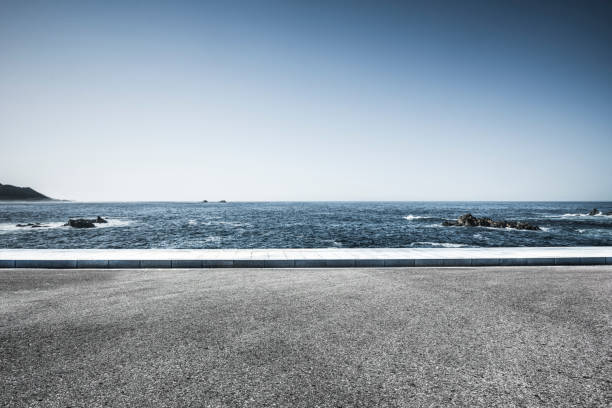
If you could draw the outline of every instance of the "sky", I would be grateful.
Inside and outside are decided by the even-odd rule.
[[[612,3],[603,1],[434,1],[421,2],[277,1],[163,2],[147,1],[2,1],[0,10],[0,183],[27,186],[56,198],[89,201],[177,201],[206,200],[259,201],[382,200],[612,200]]]

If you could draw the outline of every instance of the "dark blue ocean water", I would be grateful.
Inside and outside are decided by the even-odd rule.
[[[366,247],[464,247],[515,246],[595,246],[612,245],[612,216],[601,215],[589,216],[588,211],[595,207],[605,212],[612,211],[612,202],[353,202],[187,203],[150,202],[146,203],[91,203],[54,202],[50,203],[0,203],[0,248],[281,248]],[[455,219],[466,212],[495,219],[528,221],[543,228],[540,232],[490,228],[442,227],[443,220]],[[61,226],[71,217],[94,218],[99,215],[109,219],[109,223],[93,229],[75,229]],[[41,222],[48,227],[35,229],[15,227],[16,223]]]

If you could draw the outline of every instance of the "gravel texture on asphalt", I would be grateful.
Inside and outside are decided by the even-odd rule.
[[[0,406],[82,407],[319,406],[324,407],[373,406],[609,406],[612,402],[612,266],[581,267],[413,268],[359,269],[107,270],[0,270]]]

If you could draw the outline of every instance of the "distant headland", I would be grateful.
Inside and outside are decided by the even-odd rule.
[[[0,201],[50,201],[55,200],[40,193],[29,187],[19,187],[11,185],[4,185],[0,183]]]

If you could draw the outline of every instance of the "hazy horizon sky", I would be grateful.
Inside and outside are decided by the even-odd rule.
[[[55,198],[92,201],[199,200],[267,201],[361,200],[612,200],[612,3],[603,1],[329,2],[255,1],[251,2],[2,1],[0,7],[0,183],[28,186]]]

